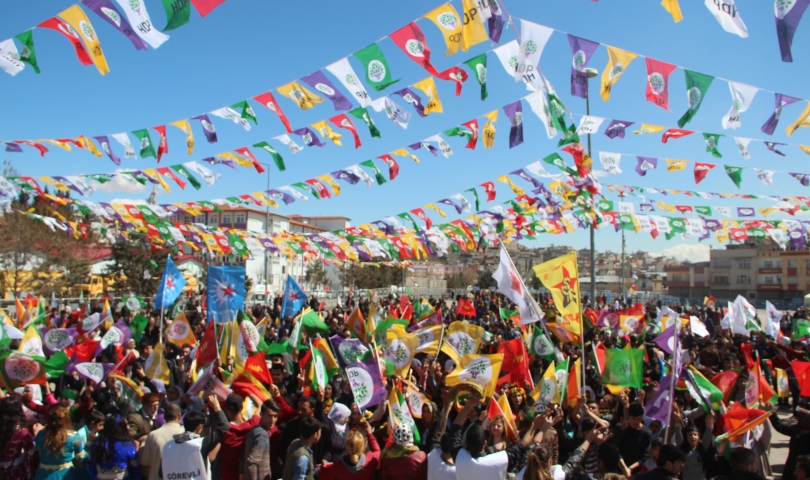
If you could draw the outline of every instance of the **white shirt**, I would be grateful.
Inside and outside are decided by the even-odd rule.
[[[456,460],[456,480],[470,480],[479,479],[506,480],[507,476],[508,461],[508,457],[505,451],[501,451],[474,459],[466,449],[461,449],[458,454]]]
[[[184,479],[195,480],[208,480],[208,474],[200,452],[203,437],[198,437],[178,444],[175,440],[168,441],[162,449],[162,467],[163,479],[174,480]]]
[[[428,471],[427,480],[456,480],[456,469],[455,465],[448,465],[442,458],[442,453],[439,448],[435,448],[427,455],[428,467]]]

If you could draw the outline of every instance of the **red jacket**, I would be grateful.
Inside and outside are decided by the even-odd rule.
[[[221,477],[222,480],[239,480],[240,472],[240,464],[242,460],[247,433],[260,423],[260,417],[257,415],[237,426],[232,424],[228,432],[226,432],[222,440],[219,455],[220,459]]]
[[[382,480],[402,480],[423,479],[427,478],[427,457],[425,452],[418,451],[402,458],[387,458],[381,460],[381,466]]]
[[[380,448],[376,438],[372,435],[368,435],[368,440],[369,452],[365,453],[365,461],[363,466],[359,469],[350,469],[344,462],[342,457],[327,465],[320,470],[319,476],[319,480],[375,480],[375,475],[380,466]],[[426,478],[426,468],[425,471],[425,476],[416,478]]]

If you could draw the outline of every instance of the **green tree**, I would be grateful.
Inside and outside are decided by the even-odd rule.
[[[401,285],[403,274],[402,268],[379,265],[360,266],[363,264],[353,264],[341,270],[341,277],[343,285],[347,287],[352,286],[358,289],[371,289],[388,287],[391,285]]]
[[[482,289],[488,289],[497,285],[496,281],[494,279],[491,272],[488,270],[484,270],[479,273],[477,284],[478,287]]]
[[[532,273],[530,276],[529,284],[529,288],[535,289],[539,289],[543,287],[542,283],[538,277],[534,274]]]
[[[316,289],[325,283],[327,275],[327,273],[323,265],[320,261],[316,261],[309,264],[306,269],[304,276],[305,281],[309,286],[311,288]]]
[[[153,252],[149,243],[141,237],[132,236],[126,240],[120,240],[112,245],[112,263],[107,268],[105,273],[112,276],[115,280],[115,289],[118,294],[136,293],[147,298],[155,294],[166,262],[167,252],[160,250]]]
[[[477,278],[474,273],[468,270],[462,270],[460,273],[454,274],[447,278],[447,287],[451,289],[465,289],[469,286],[473,285],[477,283]]]

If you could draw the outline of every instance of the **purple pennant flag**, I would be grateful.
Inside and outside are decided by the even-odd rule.
[[[98,356],[102,351],[111,346],[118,347],[125,345],[132,336],[132,334],[128,326],[123,321],[119,321],[112,326],[103,336],[97,347],[96,356]]]
[[[205,248],[205,243],[202,238],[198,233],[194,232],[192,232],[189,238],[190,238],[193,244],[198,248]]]
[[[361,410],[377,405],[385,401],[387,393],[384,383],[381,378],[379,365],[375,357],[372,357],[362,361],[348,365],[346,368],[346,375],[351,389],[358,407]]]
[[[419,240],[423,245],[427,251],[429,255],[433,256],[437,256],[437,252],[434,250],[432,245],[427,236],[427,233],[423,230],[419,230]]]
[[[425,109],[420,97],[408,87],[405,88],[392,93],[399,96],[407,103],[412,104],[416,111],[420,117],[425,117],[427,116],[424,111]]]
[[[804,186],[806,186],[810,185],[810,177],[806,174],[796,173],[792,173],[792,172],[788,174],[792,176],[796,179]]]
[[[332,345],[334,350],[337,354],[337,358],[341,367],[345,369],[346,365],[354,364],[368,352],[370,351],[359,338],[349,338],[345,339],[338,335],[330,337],[330,342]]]
[[[275,199],[281,200],[285,205],[289,205],[289,204],[294,202],[295,198],[291,195],[279,190],[272,189],[265,192],[270,196]]]
[[[418,150],[423,147],[427,149],[430,153],[437,157],[438,153],[438,149],[435,147],[427,143],[422,142],[419,142],[409,145],[409,148],[414,151]]]
[[[645,406],[645,416],[659,421],[663,424],[667,424],[670,420],[672,405],[672,400],[670,396],[671,385],[673,380],[671,374],[662,378],[655,393]]]
[[[439,312],[434,312],[433,314],[422,320],[416,324],[408,328],[407,331],[410,332],[433,326],[441,325],[443,323],[441,318],[438,313]]]
[[[190,213],[175,205],[167,204],[160,204],[160,208],[161,207],[171,214],[176,215],[189,214],[190,216]]]
[[[343,180],[352,185],[356,184],[361,180],[358,176],[352,172],[345,170],[339,170],[331,173],[332,176],[338,179]]]
[[[96,383],[101,383],[112,370],[116,364],[109,363],[83,362],[81,363],[72,363],[67,367],[66,372],[69,374],[76,372],[82,376]]]
[[[314,146],[323,147],[325,144],[321,142],[314,131],[309,127],[305,127],[293,131],[293,133],[301,136],[305,144],[310,147]]]
[[[764,142],[765,146],[771,151],[781,156],[785,156],[786,155],[782,152],[776,149],[777,146],[783,146],[788,144],[773,142],[766,142],[768,141]]]
[[[1,142],[4,143],[6,147],[5,151],[10,152],[14,152],[18,153],[23,151],[22,150],[21,146],[15,143],[9,142]]]
[[[131,41],[137,50],[147,50],[147,46],[133,30],[127,19],[113,4],[110,0],[82,0],[82,3],[123,34]]]
[[[208,115],[205,114],[190,118],[194,120],[199,120],[203,129],[206,138],[209,143],[217,143],[218,140],[215,128]]]
[[[115,210],[115,209],[112,205],[108,203],[104,203],[100,202],[99,204],[101,208],[103,208],[107,216],[115,221],[122,222],[123,220]]]
[[[655,210],[652,204],[640,204],[639,207],[640,207],[640,211],[645,212],[651,212],[655,211]]]
[[[719,230],[723,228],[721,222],[715,219],[704,218],[704,221],[706,228],[712,231],[716,231]]]
[[[665,352],[670,355],[674,353],[677,343],[675,327],[676,329],[676,322],[680,320],[676,320],[674,323],[660,333],[653,341]]]
[[[45,328],[40,331],[43,346],[46,351],[52,354],[65,349],[73,344],[78,334],[77,330],[74,328],[60,329],[56,328],[52,329]]]
[[[458,214],[462,214],[462,208],[459,204],[448,198],[444,198],[446,199],[439,200],[438,203],[444,204],[455,208]]]
[[[700,234],[698,238],[698,242],[701,242],[710,238],[709,230],[708,230],[705,226],[701,228],[701,230]]]
[[[794,229],[789,231],[789,237],[792,250],[804,250],[806,246],[805,237],[805,232],[801,229]]]
[[[393,227],[385,222],[381,221],[373,221],[375,222],[370,222],[374,225],[380,230],[384,232],[385,234],[390,235],[394,233],[394,231]]]
[[[769,135],[773,135],[774,132],[780,118],[783,107],[799,101],[801,99],[777,93],[775,95],[775,107],[772,114],[761,128],[761,131]]]
[[[791,50],[793,37],[804,12],[810,4],[810,0],[796,0],[789,2],[775,2],[775,18],[777,34],[781,55],[783,62],[793,62]]]
[[[358,256],[361,261],[375,261],[374,257],[370,255],[370,253],[367,248],[361,241],[356,241],[352,243],[353,248],[357,251]]]
[[[538,188],[544,185],[535,178],[530,175],[523,169],[520,169],[509,173],[515,175],[533,184],[534,188]]]
[[[271,239],[267,238],[259,238],[259,242],[265,249],[271,253],[281,253],[280,249]]]
[[[568,39],[573,57],[572,61],[571,76],[571,94],[581,98],[588,98],[588,79],[585,71],[589,60],[599,45],[600,44],[568,34]]]
[[[510,149],[523,143],[523,129],[522,104],[520,100],[503,107],[503,109],[510,121],[509,149]]]
[[[648,170],[657,169],[657,158],[651,157],[647,157],[637,156],[638,163],[635,170],[640,176],[645,176]]]
[[[60,176],[54,176],[53,179],[58,181],[73,190],[74,190],[83,196],[87,193],[81,189],[68,179],[64,177]]]
[[[737,208],[738,212],[738,217],[751,217],[755,216],[755,212],[753,208],[743,207],[739,207]]]
[[[632,125],[635,122],[630,122],[618,120],[611,120],[610,124],[606,127],[605,131],[605,135],[612,139],[616,137],[623,139],[625,138],[625,129]]]
[[[212,165],[216,165],[220,164],[225,165],[237,171],[237,167],[235,161],[214,157],[209,157],[201,160]]]
[[[499,221],[503,220],[505,217],[499,213],[488,210],[484,210],[479,213],[483,214],[487,214],[491,216]]]
[[[489,36],[493,45],[499,43],[502,32],[506,22],[505,18],[502,13],[497,2],[491,1],[489,6],[491,15],[488,21]]]
[[[120,165],[121,161],[120,161],[119,157],[116,156],[111,147],[107,136],[95,136],[94,139],[98,142],[102,149],[108,156],[116,165]]]
[[[302,78],[303,81],[309,85],[319,93],[324,95],[332,101],[336,111],[342,111],[351,110],[353,107],[352,103],[339,91],[323,73],[323,72],[319,70]]]

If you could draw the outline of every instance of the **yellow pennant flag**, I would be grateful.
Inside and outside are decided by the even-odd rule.
[[[477,353],[484,334],[484,328],[472,324],[465,321],[456,321],[451,323],[445,332],[445,337],[441,347],[441,351],[446,353],[457,365],[463,356]]]
[[[324,138],[327,138],[337,145],[342,147],[342,143],[340,141],[341,135],[333,131],[326,121],[323,120],[310,125]]]
[[[244,157],[234,154],[230,152],[225,152],[216,155],[216,157],[236,162],[238,164],[243,167],[252,169],[253,165],[251,161]]]
[[[503,361],[503,354],[481,355],[468,354],[462,357],[451,374],[445,376],[445,385],[450,387],[464,383],[475,384],[481,387],[484,394],[484,398],[489,398],[493,396]]]
[[[163,354],[164,349],[164,345],[161,341],[153,348],[152,352],[146,360],[144,364],[144,372],[147,377],[160,380],[165,384],[170,384],[170,372],[169,367]]]
[[[788,378],[787,371],[782,369],[775,368],[776,374],[776,382],[777,390],[779,398],[790,398],[790,394]]]
[[[607,65],[603,71],[601,79],[601,84],[600,95],[605,102],[609,101],[611,89],[631,63],[637,56],[637,54],[619,49],[614,47],[609,46],[607,47],[609,58]]]
[[[673,205],[668,204],[661,202],[657,202],[657,208],[662,211],[673,213],[675,212],[675,209]]]
[[[736,220],[724,219],[726,220],[721,220],[721,224],[726,228],[734,228],[739,226],[739,222]]]
[[[169,185],[155,169],[145,169],[147,170],[142,170],[144,174],[146,174],[149,178],[154,180],[158,182],[161,186],[167,193],[171,193],[171,189]]]
[[[99,157],[103,156],[102,152],[98,150],[94,143],[88,138],[82,135],[76,139],[82,146],[82,148],[86,149],[91,152],[94,156]]]
[[[430,402],[430,399],[418,390],[418,388],[409,383],[407,387],[407,392],[406,394],[409,407],[414,418],[421,419],[422,415],[422,409],[424,405]]]
[[[413,84],[412,87],[424,92],[427,97],[427,101],[425,103],[424,114],[427,115],[430,113],[443,113],[443,106],[438,94],[438,91],[435,84],[434,78],[432,76]]]
[[[810,126],[810,101],[808,101],[805,108],[797,120],[791,124],[786,128],[786,132],[789,137],[800,127],[806,128]]]
[[[578,396],[582,394],[581,389],[582,382],[581,378],[582,370],[580,359],[577,359],[568,375],[568,380],[567,393],[569,405],[573,405],[576,403]]]
[[[425,209],[429,209],[434,211],[438,214],[443,218],[447,217],[445,213],[434,203],[431,203],[424,206]]]
[[[541,378],[536,384],[533,389],[529,394],[530,397],[534,399],[535,403],[541,403],[545,404],[552,403],[560,403],[560,392],[558,392],[555,370],[555,363],[552,361]]]
[[[218,242],[214,236],[210,234],[201,233],[200,235],[207,248],[212,252],[218,253],[222,253],[221,249]]]
[[[168,329],[166,333],[168,342],[172,343],[180,347],[187,345],[193,346],[198,342],[184,313],[180,312],[174,320],[172,324]]]
[[[109,71],[108,65],[96,33],[90,21],[78,4],[75,4],[58,14],[65,21],[82,37],[88,51],[92,55],[92,59],[99,72],[105,76]]]
[[[677,23],[683,20],[683,15],[682,15],[678,0],[662,0],[661,4],[665,10],[667,10],[672,16],[675,23]]]
[[[255,192],[251,194],[251,195],[259,200],[266,206],[270,206],[278,209],[279,207],[278,203],[273,199],[269,197],[266,193],[262,192]]]
[[[418,339],[418,345],[416,349],[416,353],[421,353],[437,355],[439,352],[439,344],[444,333],[444,325],[436,325],[429,327],[423,328],[414,332],[414,336]]]
[[[766,217],[775,212],[779,209],[775,207],[769,207],[767,208],[763,207],[758,208],[758,209],[762,216]]]
[[[456,54],[461,43],[463,23],[454,7],[449,3],[445,3],[427,14],[423,17],[430,19],[439,29],[443,36],[448,49],[444,56]]]
[[[803,145],[799,145],[799,148],[805,153],[810,155],[810,146]]]
[[[386,330],[386,347],[382,355],[395,366],[395,375],[403,378],[407,377],[413,359],[419,344],[418,338],[414,335],[407,333],[402,325],[394,325],[394,327]]]
[[[728,232],[724,227],[723,229],[719,229],[715,231],[716,238],[718,242],[723,243],[728,242],[729,238],[729,236]]]
[[[648,134],[657,133],[664,130],[665,127],[656,125],[642,123],[640,129],[634,131],[631,133],[638,134]]]
[[[687,160],[666,159],[667,169],[669,171],[680,171],[685,170],[688,162]]]
[[[512,189],[516,196],[521,196],[525,194],[525,191],[512,182],[510,178],[506,175],[497,178],[496,180],[507,184]]]
[[[556,322],[549,322],[547,325],[548,329],[563,343],[579,343],[579,336],[568,329],[564,324]]]
[[[42,341],[37,329],[33,325],[29,325],[25,331],[25,334],[21,341],[17,351],[33,356],[46,357],[43,348]],[[34,316],[36,312],[28,312]]]
[[[334,180],[328,173],[323,175],[317,177],[317,178],[328,184],[332,189],[335,196],[339,196],[341,190],[340,185],[336,182]]]
[[[40,176],[38,178],[48,185],[56,188],[61,191],[70,191],[70,188],[66,186],[60,182],[50,177]]]
[[[169,124],[178,128],[186,134],[186,138],[187,144],[188,154],[191,155],[194,149],[194,138],[192,130],[189,123],[187,119],[181,120]]]
[[[403,157],[410,158],[418,164],[420,161],[417,156],[409,152],[404,148],[402,148],[389,152],[393,155],[401,156]]]
[[[496,125],[498,114],[498,110],[495,110],[484,115],[487,121],[483,128],[482,135],[484,146],[488,149],[493,147],[496,133]]]
[[[533,267],[535,274],[544,286],[551,294],[558,311],[565,316],[569,314],[579,320],[580,310],[580,294],[576,252],[572,251],[568,254],[556,258]]]
[[[69,143],[65,142],[63,142],[51,139],[40,139],[35,141],[40,143],[44,142],[61,148],[69,152],[73,150]]]
[[[301,85],[296,81],[293,81],[276,89],[278,92],[294,101],[298,105],[300,109],[305,110],[312,108],[325,100],[311,92]]]
[[[480,3],[476,0],[462,0],[463,16],[463,22],[461,44],[462,51],[467,51],[470,47],[488,40],[488,36],[483,21],[483,16],[479,9]]]

